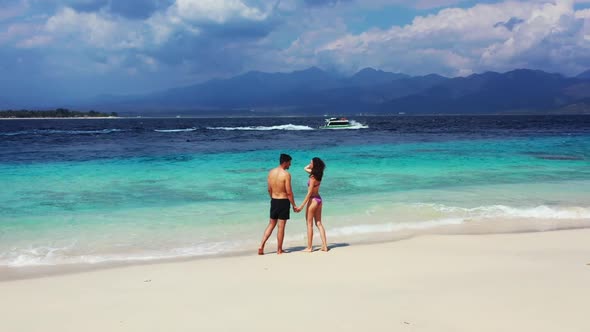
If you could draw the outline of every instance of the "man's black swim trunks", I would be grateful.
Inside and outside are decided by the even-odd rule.
[[[288,220],[290,217],[290,203],[289,199],[276,199],[272,198],[271,200],[270,213],[270,217],[271,219],[275,219]]]

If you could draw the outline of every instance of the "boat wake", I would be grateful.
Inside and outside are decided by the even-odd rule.
[[[110,129],[88,130],[65,130],[43,129],[37,129],[33,130],[28,130],[13,132],[0,132],[0,136],[7,136],[30,135],[50,135],[54,134],[73,135],[83,135],[102,134],[106,134],[122,132],[127,131],[122,129]]]
[[[351,129],[355,130],[360,129],[368,129],[369,127],[369,126],[358,122],[354,120],[350,120],[349,123],[350,123],[350,127],[344,128],[341,129]]]
[[[267,126],[257,126],[235,127],[207,127],[208,130],[219,130],[234,131],[238,130],[245,131],[259,131],[282,130],[300,131],[305,130],[313,130],[313,128],[306,126],[301,125],[285,124],[287,125]]]
[[[173,129],[157,129],[153,130],[156,132],[165,133],[186,132],[190,132],[195,131],[198,129],[193,127],[191,128]]]

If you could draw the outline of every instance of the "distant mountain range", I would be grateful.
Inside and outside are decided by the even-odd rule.
[[[568,77],[537,70],[519,69],[504,73],[490,72],[463,77],[449,78],[433,74],[424,76],[412,76],[366,68],[349,77],[342,77],[313,67],[306,70],[287,73],[267,73],[255,71],[224,80],[217,79],[194,85],[144,95],[124,96],[101,96],[85,103],[83,107],[106,111],[118,111],[122,113],[151,115],[196,114],[220,114],[237,113],[253,115],[336,114],[433,114],[544,113],[548,112],[569,113],[590,113],[590,70],[575,77]]]

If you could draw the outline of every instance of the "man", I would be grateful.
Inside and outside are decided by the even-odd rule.
[[[258,250],[259,255],[264,255],[264,247],[266,242],[272,233],[278,223],[277,246],[277,254],[283,254],[283,248],[282,248],[286,222],[290,217],[290,210],[292,205],[295,212],[296,205],[292,191],[290,172],[286,171],[290,168],[292,157],[286,154],[280,154],[280,165],[269,172],[267,180],[268,184],[268,191],[271,199],[270,216],[270,221],[264,233],[261,244]]]

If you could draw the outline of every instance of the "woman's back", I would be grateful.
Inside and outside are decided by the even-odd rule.
[[[317,180],[312,176],[314,175],[310,175],[309,179],[307,183],[307,186],[310,187],[311,196],[319,196],[319,190],[321,183],[322,182]]]

